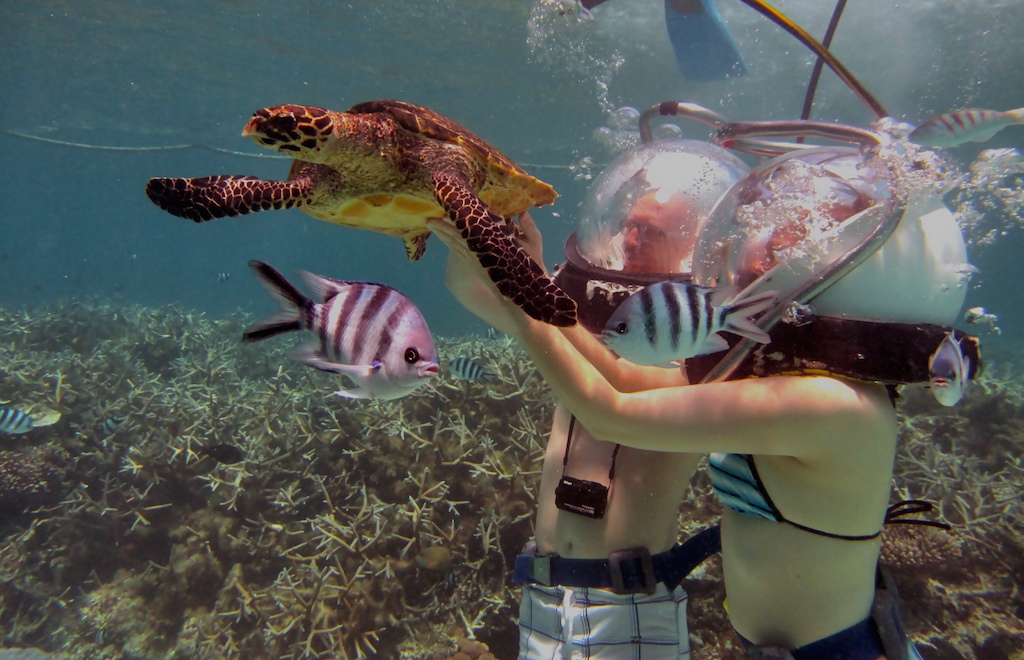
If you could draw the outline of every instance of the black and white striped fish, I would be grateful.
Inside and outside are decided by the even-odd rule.
[[[108,417],[101,423],[101,430],[104,436],[110,436],[117,432],[124,422],[124,418],[114,417]]]
[[[282,307],[279,313],[260,322],[245,331],[241,340],[251,342],[291,331],[309,330],[319,341],[288,352],[291,358],[318,369],[345,375],[355,383],[355,388],[338,391],[337,395],[352,398],[395,399],[407,395],[439,373],[439,366],[431,334],[421,313],[406,296],[386,285],[335,280],[303,271],[299,274],[323,302],[317,303],[306,296],[268,264],[255,260],[248,262],[261,282]]]
[[[947,407],[956,405],[961,399],[969,381],[970,367],[959,342],[951,332],[947,332],[943,340],[930,358],[928,363],[930,388],[937,401],[942,405]]]
[[[0,408],[0,432],[11,434],[23,434],[35,428],[35,424],[33,418],[27,413],[21,410],[13,408]]]
[[[764,344],[770,341],[770,337],[751,321],[750,317],[767,309],[776,299],[776,292],[766,292],[720,304],[718,300],[729,295],[726,291],[671,281],[648,286],[627,298],[611,316],[602,333],[602,340],[617,355],[640,365],[671,367],[690,357],[715,353],[729,348],[727,341],[716,333],[727,331]]]
[[[474,382],[493,384],[500,382],[499,376],[495,373],[487,371],[474,359],[466,357],[457,357],[449,362],[449,368],[451,372],[461,379]]]
[[[1015,110],[999,111],[980,109],[966,109],[940,115],[918,126],[908,137],[911,142],[928,147],[948,147],[960,145],[969,141],[985,142],[1004,128],[1013,125],[1024,124],[1024,107]]]

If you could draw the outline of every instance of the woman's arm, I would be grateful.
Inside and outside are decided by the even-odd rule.
[[[682,367],[672,369],[637,365],[626,360],[617,358],[614,354],[589,332],[580,325],[562,329],[562,334],[578,352],[581,358],[593,365],[612,387],[621,392],[634,392],[657,388],[687,385],[689,382]]]
[[[524,345],[548,384],[587,429],[600,439],[646,450],[673,452],[731,452],[809,457],[823,450],[824,440],[855,425],[863,425],[876,414],[879,401],[865,398],[859,390],[835,379],[823,377],[778,377],[686,386],[665,387],[630,393],[619,392],[579,355],[558,329],[530,320],[530,328],[520,336]]]
[[[619,390],[576,348],[570,338],[585,344],[583,328],[561,329],[535,321],[502,297],[454,229],[443,223],[431,223],[431,228],[452,249],[446,281],[455,296],[469,309],[486,320],[501,318],[513,336],[518,337],[555,393],[597,438],[642,449],[676,452],[699,452],[714,451],[784,455],[804,457],[817,453],[823,445],[822,439],[846,429],[880,420],[879,400],[848,384],[826,377],[776,377],[692,386],[663,387],[628,393]]]

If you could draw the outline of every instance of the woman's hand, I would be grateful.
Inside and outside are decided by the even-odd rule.
[[[520,308],[509,301],[498,291],[487,272],[480,264],[476,255],[469,250],[457,229],[446,221],[432,220],[427,222],[428,228],[450,249],[446,273],[446,286],[460,303],[477,316],[497,329],[511,336],[519,336],[523,328],[532,321]],[[524,233],[520,241],[526,251],[541,265],[542,241],[539,231],[528,214],[523,214],[520,223]]]

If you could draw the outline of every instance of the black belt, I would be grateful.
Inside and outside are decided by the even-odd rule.
[[[657,583],[662,582],[671,590],[680,584],[690,572],[706,559],[721,551],[720,528],[716,525],[704,530],[682,543],[665,552],[653,555],[643,547],[612,552],[607,559],[577,559],[536,555],[533,541],[516,560],[513,581],[517,584],[539,584],[547,586],[584,587],[609,589],[619,594],[654,593]]]

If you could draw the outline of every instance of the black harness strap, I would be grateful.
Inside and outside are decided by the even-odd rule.
[[[796,374],[813,374],[832,375],[890,385],[929,383],[928,362],[949,331],[953,333],[970,365],[969,379],[975,378],[981,367],[980,348],[978,338],[947,326],[866,321],[817,316],[803,325],[780,323],[772,330],[770,343],[757,347],[736,369],[731,379]],[[693,382],[699,382],[721,359],[721,353],[686,360],[687,372]]]

